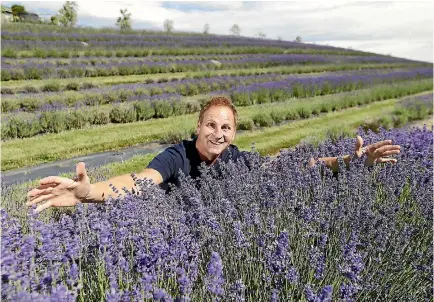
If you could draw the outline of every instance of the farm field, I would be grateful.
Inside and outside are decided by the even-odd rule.
[[[210,169],[205,169],[200,180],[184,179],[182,187],[169,194],[138,180],[145,194],[129,193],[103,204],[81,204],[74,208],[50,209],[38,215],[25,208],[26,192],[37,185],[38,178],[2,187],[1,223],[2,233],[2,300],[16,301],[62,299],[66,301],[270,301],[375,301],[425,301],[432,300],[432,272],[433,64],[337,47],[265,39],[180,33],[170,35],[156,32],[134,31],[130,34],[89,28],[71,29],[45,25],[6,24],[2,26],[1,65],[1,169],[2,173],[105,151],[112,151],[147,143],[174,144],[193,137],[200,108],[213,95],[228,95],[237,107],[239,118],[234,144],[244,151],[249,151],[254,167],[249,169],[241,162],[223,165],[223,178],[214,178]],[[365,167],[361,158],[337,175],[306,164],[311,157],[344,155],[353,152],[356,134],[362,136],[366,144],[389,138],[402,147],[397,163]],[[87,167],[91,183],[125,174],[140,173],[157,153],[99,167]],[[73,179],[76,171],[59,175]]]

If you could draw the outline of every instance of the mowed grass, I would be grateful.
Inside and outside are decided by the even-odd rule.
[[[194,114],[127,124],[112,124],[85,129],[73,130],[62,133],[45,135],[5,142],[2,147],[2,171],[10,170],[73,157],[131,146],[144,143],[157,141],[166,135],[176,132],[190,133],[194,131],[198,115]],[[259,112],[265,112],[272,108],[275,110],[287,108],[303,104],[307,100],[299,99],[292,102],[267,104],[239,108],[239,115],[243,117],[252,117]],[[392,108],[397,99],[382,101],[364,108],[357,108],[345,110],[346,114],[360,116],[359,110],[376,110],[377,106],[384,106]],[[311,119],[313,124],[330,115],[326,114],[318,118],[311,118],[307,120],[296,121],[284,126],[271,128],[263,131],[270,131],[270,140],[275,130],[279,132],[286,127],[295,127],[299,122],[303,125]],[[251,133],[262,133],[256,132],[240,134],[237,139],[244,136],[255,135]],[[339,117],[339,123],[344,122]]]
[[[116,76],[100,77],[91,78],[87,77],[83,78],[54,79],[34,80],[7,81],[2,83],[2,87],[17,90],[23,89],[28,86],[32,86],[39,89],[45,85],[55,83],[65,87],[68,83],[74,82],[83,83],[93,83],[97,85],[110,85],[136,83],[143,82],[150,79],[156,81],[163,78],[178,79],[200,75],[207,73],[213,76],[219,76],[243,73],[253,74],[258,73],[277,73],[282,72],[290,74],[307,73],[346,70],[356,70],[398,68],[406,68],[411,67],[426,66],[426,64],[418,64],[414,63],[402,64],[391,64],[373,63],[371,64],[352,64],[338,65],[334,64],[312,65],[297,65],[281,67],[255,68],[234,69],[224,70],[217,70],[206,72],[203,71],[191,72],[165,73],[142,75]]]

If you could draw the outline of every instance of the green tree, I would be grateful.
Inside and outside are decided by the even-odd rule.
[[[77,21],[77,16],[78,4],[74,1],[66,1],[62,8],[59,11],[60,16],[59,21],[63,26],[68,27],[74,27]]]
[[[13,20],[16,22],[20,22],[21,20],[19,14],[24,13],[26,13],[25,7],[21,5],[12,5],[11,9],[13,17]]]
[[[51,21],[50,24],[55,25],[59,25],[59,17],[57,16],[51,16],[50,21]]]
[[[210,29],[210,27],[208,23],[207,22],[204,26],[203,32],[204,34],[208,34]]]
[[[168,33],[169,33],[173,32],[174,28],[174,24],[173,20],[167,19],[164,22],[164,30]]]
[[[302,39],[301,36],[297,36],[295,40],[295,42],[302,43]]]
[[[118,26],[121,32],[122,31],[128,31],[132,30],[131,19],[131,13],[129,13],[128,14],[127,9],[123,10],[122,9],[120,10],[121,16],[117,18],[116,26]]]
[[[231,27],[230,32],[234,33],[233,34],[233,35],[238,36],[240,35],[241,30],[238,24],[235,24]]]

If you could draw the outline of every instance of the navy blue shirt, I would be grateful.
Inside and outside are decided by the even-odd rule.
[[[184,140],[180,143],[167,148],[152,160],[147,167],[155,170],[159,172],[163,179],[163,183],[159,186],[167,192],[169,191],[169,187],[168,183],[172,183],[178,186],[180,185],[178,179],[181,170],[186,176],[189,175],[194,179],[200,176],[199,166],[201,165],[202,161],[196,148],[197,135],[193,140]],[[237,161],[239,157],[244,159],[247,166],[249,165],[246,156],[249,152],[241,151],[234,145],[230,144],[218,157],[222,162]],[[214,168],[218,167],[218,160],[213,165]]]

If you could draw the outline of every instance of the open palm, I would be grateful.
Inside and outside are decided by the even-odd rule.
[[[389,162],[395,164],[398,160],[394,158],[387,157],[393,155],[400,153],[400,145],[392,145],[392,141],[388,140],[382,141],[363,147],[363,140],[361,136],[357,136],[355,148],[356,157],[360,158],[365,152],[367,156],[365,163],[366,166],[371,166],[376,163],[384,163]]]
[[[86,172],[84,162],[78,163],[76,168],[77,180],[73,180],[68,178],[54,176],[50,176],[42,179],[39,182],[39,187],[35,188],[28,192],[27,197],[27,205],[29,206],[37,204],[36,212],[40,212],[52,206],[55,207],[61,207],[74,206],[78,203],[84,201],[89,195],[91,186],[89,178]]]

